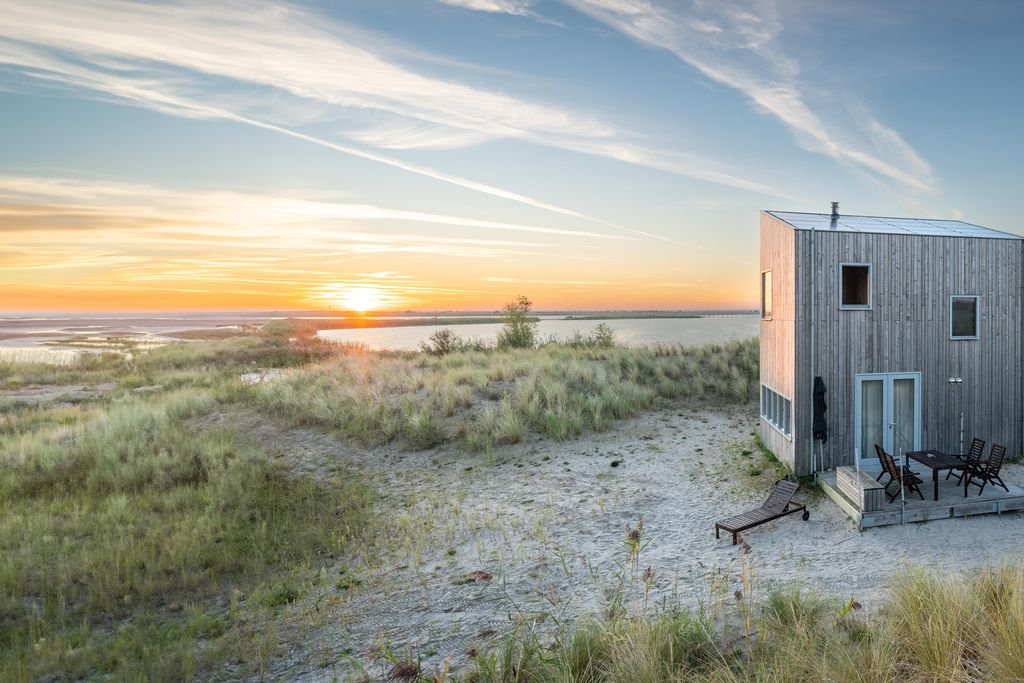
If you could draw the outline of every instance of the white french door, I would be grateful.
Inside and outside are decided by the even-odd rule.
[[[855,375],[854,445],[860,455],[861,465],[877,469],[878,463],[874,447],[877,443],[894,456],[907,451],[920,449],[921,417],[921,393],[919,372],[905,373],[881,373],[861,374]]]

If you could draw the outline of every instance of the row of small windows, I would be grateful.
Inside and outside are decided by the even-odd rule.
[[[839,308],[846,310],[871,310],[872,288],[871,265],[860,263],[848,263],[840,265],[840,283]],[[954,340],[965,339],[979,339],[980,308],[980,297],[973,295],[952,295],[949,300],[949,338]],[[760,307],[761,319],[772,320],[772,270],[761,272],[761,294]]]
[[[791,401],[764,385],[761,385],[761,417],[787,437],[791,435]]]

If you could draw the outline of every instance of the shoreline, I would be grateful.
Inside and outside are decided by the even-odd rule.
[[[433,327],[452,327],[458,329],[470,329],[474,326],[499,326],[503,319],[497,314],[445,314],[407,313],[358,316],[351,315],[274,317],[214,316],[198,313],[191,319],[175,316],[131,317],[84,317],[41,318],[35,317],[0,318],[0,356],[23,355],[25,349],[47,349],[55,351],[95,352],[153,346],[176,342],[188,342],[228,338],[250,334],[267,322],[280,319],[291,323],[298,335],[315,335],[336,330],[376,330]],[[561,323],[586,323],[628,321],[656,321],[754,318],[756,313],[731,311],[560,311],[535,313],[529,320],[542,326]]]

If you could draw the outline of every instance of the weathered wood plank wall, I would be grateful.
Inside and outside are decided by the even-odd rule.
[[[760,365],[761,383],[792,401],[794,413],[797,408],[794,398],[795,382],[795,291],[796,281],[794,257],[795,249],[795,232],[789,225],[762,211],[760,229],[760,271],[772,270],[773,290],[773,312],[771,320],[762,320],[760,327]],[[793,439],[784,435],[764,420],[760,419],[759,435],[766,445],[780,460],[793,467],[794,463]]]
[[[810,259],[811,232],[789,228],[795,238],[795,329],[794,434],[796,470],[802,474],[809,472],[809,440],[812,379],[809,366],[811,317],[816,323],[816,368],[828,386],[829,437],[825,458],[837,466],[854,462],[854,378],[857,373],[921,372],[922,405],[921,446],[957,451],[959,413],[964,412],[967,443],[975,436],[1007,445],[1011,454],[1021,454],[1024,377],[1022,370],[1022,247],[1022,240],[816,231],[817,257],[813,266]],[[872,263],[872,310],[840,310],[839,305],[839,264],[846,262]],[[949,340],[949,296],[958,294],[981,296],[979,340]],[[761,357],[768,362],[773,379],[790,352],[788,342],[775,349],[776,337],[766,337],[763,323]],[[815,310],[810,309],[811,267],[815,268]],[[962,377],[963,384],[948,384],[948,377]],[[769,232],[771,243],[786,243]],[[765,217],[762,213],[762,241],[765,237]],[[767,253],[762,243],[762,263]]]

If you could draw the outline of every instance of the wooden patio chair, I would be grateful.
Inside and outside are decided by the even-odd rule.
[[[1005,455],[1006,449],[1004,446],[993,443],[990,452],[988,460],[979,464],[976,469],[972,471],[968,471],[966,475],[968,478],[966,486],[975,485],[980,486],[979,495],[981,495],[985,487],[989,483],[993,483],[1005,489],[1009,494],[1009,489],[1001,479],[999,475]],[[973,480],[978,478],[979,482]]]
[[[979,472],[982,462],[982,458],[985,441],[976,438],[972,440],[971,449],[967,455],[963,469],[957,471],[951,469],[947,474],[947,479],[951,476],[956,476],[958,486],[962,483],[963,477],[970,472]]]
[[[923,501],[924,497],[919,487],[922,481],[916,474],[897,465],[892,455],[881,451],[880,456],[883,462],[883,466],[885,470],[891,477],[890,482],[885,486],[885,491],[891,504],[899,494],[902,488],[907,488],[912,492],[916,492]],[[889,487],[895,482],[899,485],[895,494],[889,495]]]
[[[802,519],[805,521],[809,519],[809,512],[805,505],[793,503],[792,498],[799,487],[799,483],[785,480],[779,480],[765,502],[758,508],[715,523],[715,530],[716,538],[720,538],[720,531],[724,530],[732,534],[732,544],[737,545],[739,533],[748,529],[796,512],[803,512]]]
[[[882,477],[890,474],[886,468],[884,458],[887,454],[881,446],[877,444],[875,444],[876,455],[882,468],[882,470],[876,478],[876,481],[880,482]],[[904,473],[909,474],[918,475],[919,473],[911,471],[908,465],[902,465],[902,469]],[[889,483],[893,483],[891,478]]]
[[[965,469],[960,471],[958,478],[958,486],[962,478],[963,472],[972,464],[977,465],[981,459],[986,441],[978,438],[973,438],[969,451],[966,456],[962,455],[954,456],[965,461]],[[948,480],[956,471],[954,468],[947,471],[946,479]]]

